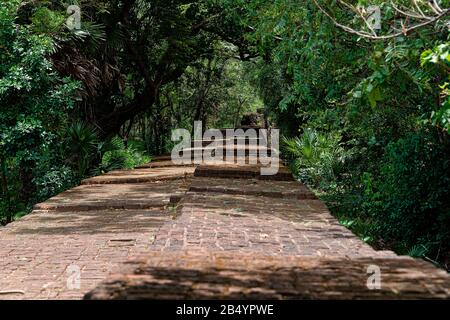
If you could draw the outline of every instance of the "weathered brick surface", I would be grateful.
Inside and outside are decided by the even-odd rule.
[[[197,177],[192,182],[189,188],[190,191],[198,193],[217,193],[241,195],[247,195],[262,196],[276,198],[295,198],[300,200],[305,199],[317,199],[315,195],[307,188],[302,184],[296,181],[277,181],[275,184],[274,181],[254,179],[226,179],[209,177]]]
[[[211,167],[199,166],[188,193],[182,198],[179,217],[164,224],[157,233],[148,253],[141,258],[131,261],[117,274],[111,277],[84,297],[88,299],[197,299],[368,299],[378,298],[389,299],[410,299],[425,298],[446,299],[450,297],[450,278],[447,273],[425,262],[406,257],[400,257],[390,251],[376,251],[338,223],[321,201],[308,198],[309,190],[296,181],[271,181],[255,179],[242,179],[219,178],[214,173],[227,171],[227,167],[215,166],[214,171],[208,178],[198,177],[197,171],[211,172]],[[381,272],[381,290],[371,290],[367,286],[369,266],[379,267]],[[243,172],[254,171],[253,167],[239,168]]]
[[[135,184],[91,185],[81,186],[63,193],[37,206],[39,210],[5,227],[0,228],[0,299],[80,299],[88,291],[92,289],[123,263],[132,257],[148,252],[158,230],[163,223],[172,220],[175,212],[161,207],[168,204],[171,198],[185,192],[189,184],[182,173],[178,180]],[[67,285],[72,265],[80,268],[80,289],[71,289]],[[13,291],[23,291],[20,293],[9,293]]]
[[[431,264],[404,257],[395,258],[361,257],[350,259],[343,257],[326,258],[290,256],[286,257],[272,256],[251,252],[247,253],[217,252],[180,251],[169,253],[156,252],[147,254],[145,259],[135,261],[124,268],[128,273],[114,275],[86,296],[87,299],[400,299],[450,299],[450,283],[446,272],[434,268]],[[381,289],[370,290],[368,286],[368,269],[373,265],[381,267]]]
[[[260,165],[239,166],[235,164],[199,166],[193,178],[194,166],[179,167],[167,164],[168,158],[162,158],[152,168],[118,171],[87,180],[84,185],[65,192],[37,206],[34,212],[20,220],[0,229],[0,298],[11,299],[79,299],[88,292],[87,298],[95,299],[186,298],[267,298],[278,299],[303,298],[449,298],[449,275],[428,263],[398,256],[389,251],[377,252],[356,237],[333,218],[323,203],[315,198],[307,188],[294,180],[287,169],[282,166],[280,173],[274,180],[260,179]],[[382,272],[382,290],[370,291],[366,286],[368,265],[378,265]],[[81,289],[70,289],[67,285],[70,266],[78,266],[80,270]],[[23,294],[1,292],[22,290]]]
[[[182,208],[180,217],[163,225],[159,231],[152,249],[167,252],[186,249],[207,252],[211,250],[264,253],[270,255],[329,256],[396,256],[391,252],[377,252],[354,236],[349,230],[339,224],[330,214],[322,202],[318,200],[307,200],[299,201],[294,198],[277,198],[262,196],[255,196],[215,193],[205,193],[189,192],[182,201]]]
[[[159,210],[110,210],[106,211],[49,213],[35,213],[2,229],[0,235],[0,291],[22,290],[24,294],[0,294],[0,299],[56,299],[81,298],[86,291],[90,290],[123,262],[132,257],[147,251],[158,229],[163,223],[171,218],[166,212]],[[67,285],[70,275],[69,266],[76,266],[80,268],[80,289],[71,290]]]
[[[195,177],[208,177],[219,178],[242,179],[255,179],[275,181],[295,181],[289,169],[285,167],[281,164],[277,174],[273,175],[261,175],[261,167],[264,167],[260,164],[254,165],[226,164],[227,165],[220,164],[216,165],[210,164],[212,165],[202,165],[197,168],[194,173]]]
[[[161,161],[151,162],[147,164],[144,164],[136,168],[139,169],[160,168],[173,167],[179,167],[179,164],[174,163],[172,160],[163,160],[165,161]],[[197,166],[194,164],[188,164],[184,166],[188,167],[190,166],[194,167]]]
[[[176,196],[184,193],[190,185],[190,179],[175,179],[177,180],[159,181],[155,181],[151,183],[121,184],[115,184],[112,186],[109,184],[102,184],[82,185],[64,192],[42,203],[35,205],[34,210],[40,210],[75,211],[84,211],[110,209],[147,209],[157,207],[163,207],[168,204],[170,196]]]
[[[83,185],[102,184],[114,184],[137,183],[144,183],[158,181],[163,181],[182,178],[193,175],[196,167],[182,166],[176,167],[165,167],[141,169],[137,170],[136,169],[130,170],[119,170],[110,172],[103,175],[84,180],[82,183]]]
[[[183,154],[186,155],[202,154],[202,153],[210,155],[219,155],[224,156],[228,154],[229,155],[245,157],[254,157],[261,156],[265,157],[278,155],[277,150],[269,148],[265,146],[250,145],[247,143],[238,144],[238,142],[231,142],[230,146],[222,144],[217,145],[197,146],[189,148],[183,149]]]

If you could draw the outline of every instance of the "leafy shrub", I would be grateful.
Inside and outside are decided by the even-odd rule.
[[[65,141],[66,151],[69,155],[68,161],[75,170],[78,177],[82,178],[85,176],[93,161],[98,155],[99,141],[95,129],[80,121],[78,121],[68,126],[65,135]]]
[[[435,48],[424,51],[421,56],[421,62],[422,66],[434,65],[443,70],[447,72],[447,81],[443,83],[440,87],[442,91],[440,95],[444,98],[441,104],[440,109],[432,111],[430,120],[431,124],[435,126],[440,127],[450,133],[450,94],[449,81],[450,77],[449,73],[450,61],[450,43],[446,42],[435,47]]]
[[[9,223],[16,217],[27,213],[31,207],[38,194],[34,179],[41,176],[39,168],[43,162],[49,162],[51,158],[57,161],[50,165],[55,167],[61,164],[59,157],[60,143],[56,138],[64,131],[69,112],[74,109],[76,93],[80,86],[78,82],[58,74],[54,68],[50,57],[56,46],[49,34],[39,34],[39,28],[31,26],[34,22],[43,21],[48,12],[38,11],[25,25],[21,23],[20,12],[24,5],[23,1],[11,0],[1,2],[0,9],[0,147],[1,176],[0,217],[0,223]]]
[[[111,139],[111,140],[107,146],[105,147],[105,151],[102,158],[102,162],[97,172],[105,172],[117,169],[128,168],[133,168],[137,166],[145,163],[150,162],[150,157],[145,154],[145,147],[143,144],[136,141],[130,141],[127,149],[123,141],[120,137],[116,136]]]
[[[54,33],[60,30],[66,20],[65,16],[57,12],[50,10],[46,7],[38,8],[31,18],[33,28],[36,32],[41,33]]]
[[[442,143],[437,135],[428,131],[423,131],[419,133],[414,133],[387,146],[379,175],[366,174],[364,178],[366,196],[364,206],[370,217],[376,221],[376,227],[377,235],[393,243],[400,252],[407,253],[409,249],[423,247],[430,248],[429,252],[435,254],[434,260],[439,260],[439,254],[449,252],[450,246],[450,203],[449,199],[450,189],[450,143]]]
[[[305,129],[304,133],[301,137],[289,138],[283,137],[284,150],[289,154],[292,159],[292,167],[297,176],[303,181],[317,187],[324,187],[336,181],[337,177],[343,170],[346,158],[351,154],[343,148],[340,143],[341,137],[337,134],[324,135],[312,129]]]
[[[43,201],[63,191],[68,189],[74,185],[77,181],[74,173],[69,167],[65,166],[59,167],[53,167],[43,175],[35,178],[34,182],[37,188],[37,201]]]

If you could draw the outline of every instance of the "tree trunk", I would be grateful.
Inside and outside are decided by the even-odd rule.
[[[6,218],[5,224],[8,224],[12,222],[11,208],[10,204],[10,200],[8,187],[7,170],[6,165],[6,161],[4,157],[0,158],[1,175],[2,197],[4,200],[6,204],[5,208]]]
[[[22,186],[20,194],[20,199],[24,204],[28,204],[36,192],[36,188],[33,182],[33,169],[35,164],[34,161],[24,161],[20,163],[19,171],[19,175]]]

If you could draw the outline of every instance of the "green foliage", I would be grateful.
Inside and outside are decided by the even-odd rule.
[[[415,258],[424,258],[428,251],[428,249],[426,246],[422,245],[415,245],[408,251],[408,255]]]
[[[213,56],[206,59],[200,59],[193,65],[187,68],[184,73],[175,83],[164,86],[155,104],[155,110],[151,113],[147,113],[144,119],[135,122],[131,132],[131,137],[146,141],[148,152],[152,154],[168,153],[172,150],[171,133],[170,129],[177,128],[191,129],[195,120],[202,120],[206,128],[231,128],[239,125],[244,113],[254,111],[263,107],[263,103],[255,93],[249,78],[246,74],[246,63],[237,62],[227,56],[237,54],[235,49],[228,46],[224,43],[216,43],[217,51]]]
[[[77,175],[80,179],[85,176],[93,161],[98,155],[98,148],[99,142],[96,130],[81,121],[77,121],[77,122],[70,124],[66,130],[64,141],[67,152],[71,156],[67,161],[76,169]]]
[[[322,14],[312,2],[287,0],[271,2],[260,0],[246,1],[230,0],[229,3],[245,7],[235,19],[242,25],[252,26],[245,38],[258,49],[260,57],[250,70],[256,86],[273,118],[286,137],[284,141],[289,160],[300,179],[312,186],[327,203],[339,220],[365,240],[380,248],[392,248],[406,254],[412,248],[427,247],[426,253],[417,251],[414,255],[427,257],[449,265],[448,233],[450,229],[448,192],[449,88],[448,28],[442,26],[448,19],[435,26],[431,25],[417,30],[409,35],[381,41],[369,41],[336,28],[330,19]],[[337,21],[365,30],[355,17],[334,2],[322,3]],[[376,2],[382,6],[382,27],[387,28],[396,23],[391,3]]]
[[[307,128],[301,137],[288,138],[284,137],[283,140],[285,150],[292,158],[292,167],[297,176],[302,180],[316,187],[325,187],[334,182],[342,172],[347,158],[349,157],[349,152],[344,149],[341,145],[341,138],[339,134],[331,134],[327,135],[319,133],[313,129]]]
[[[55,33],[61,29],[66,20],[65,16],[57,12],[55,12],[45,7],[41,7],[36,10],[31,19],[33,29],[37,32],[42,34],[47,33]]]
[[[432,125],[439,127],[446,131],[450,134],[450,91],[449,87],[450,71],[450,43],[445,43],[439,45],[432,49],[429,49],[423,52],[421,56],[421,62],[422,66],[427,66],[432,64],[436,65],[439,69],[447,74],[447,81],[440,85],[441,93],[441,100],[444,100],[441,104],[440,109],[432,111],[431,116],[431,121]]]
[[[120,137],[116,136],[111,139],[111,140],[107,149],[102,158],[101,164],[95,173],[102,172],[107,172],[112,170],[126,168],[130,169],[143,164],[150,162],[151,158],[145,154],[145,148],[143,144],[136,141],[130,141],[126,148],[123,141]]]
[[[58,135],[64,130],[68,112],[74,105],[73,97],[78,87],[77,83],[56,73],[48,56],[53,51],[54,47],[52,39],[45,35],[35,33],[30,26],[16,24],[16,16],[20,1],[8,1],[0,7],[0,135],[0,156],[3,168],[2,179],[2,188],[0,220],[8,222],[19,212],[26,211],[37,194],[36,185],[33,179],[36,169],[49,161],[54,161],[55,166],[62,164],[57,139]]]
[[[42,173],[36,175],[33,181],[37,188],[36,198],[36,202],[43,201],[68,189],[75,185],[79,181],[76,176],[72,169],[65,165],[58,167],[54,167],[46,168]]]
[[[437,255],[439,251],[448,252],[450,241],[450,207],[447,196],[450,192],[450,162],[448,158],[450,151],[450,144],[440,142],[436,134],[432,130],[419,133],[413,133],[404,138],[388,145],[381,166],[379,175],[365,179],[365,193],[366,199],[364,206],[368,213],[377,224],[376,232],[386,240],[393,242],[398,249],[406,253],[407,248],[417,245],[424,245],[429,248],[430,253]]]

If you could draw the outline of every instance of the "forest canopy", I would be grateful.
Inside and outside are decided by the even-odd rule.
[[[170,132],[176,128],[192,128],[194,120],[202,120],[207,128],[238,127],[243,114],[259,111],[283,132],[283,154],[298,178],[309,185],[325,201],[339,220],[372,245],[424,258],[448,268],[450,256],[450,110],[449,1],[403,0],[399,1],[257,0],[151,0],[120,1],[82,0],[73,2],[0,0],[0,150],[1,178],[0,222],[6,224],[29,212],[32,205],[79,183],[83,178],[118,168],[131,168],[171,150]],[[79,26],[74,26],[75,11],[68,10],[69,4],[80,7]]]

